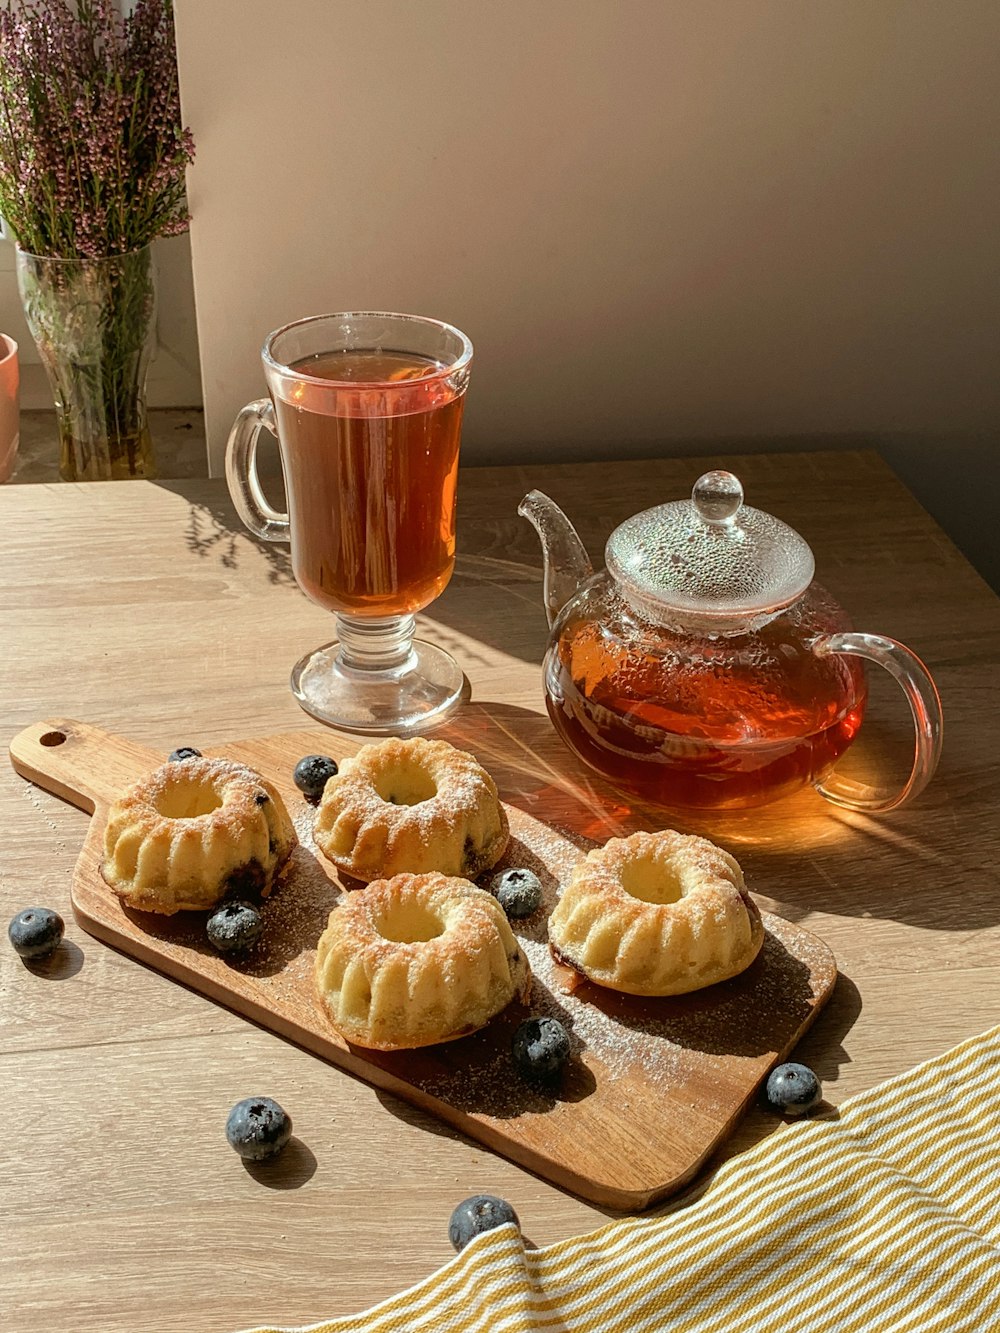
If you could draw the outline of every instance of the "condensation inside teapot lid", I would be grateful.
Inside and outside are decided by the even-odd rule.
[[[811,584],[815,559],[806,541],[781,520],[743,504],[743,486],[731,472],[712,471],[697,479],[690,499],[663,504],[634,516],[614,530],[605,549],[609,571],[631,603],[654,617],[667,610],[703,617],[737,618],[751,617],[790,605]]]

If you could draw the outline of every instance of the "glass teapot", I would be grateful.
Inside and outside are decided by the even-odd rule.
[[[669,502],[634,516],[615,529],[606,546],[607,569],[597,575],[572,524],[549,497],[532,490],[518,507],[538,531],[544,551],[544,598],[552,635],[543,665],[546,703],[555,727],[569,747],[604,776],[660,806],[735,809],[768,803],[810,783],[835,804],[857,810],[888,811],[914,798],[929,782],[939,759],[942,735],[940,699],[930,674],[911,650],[887,637],[853,631],[843,610],[813,579],[814,559],[808,544],[786,524],[743,503],[743,488],[734,474],[713,470],[696,481],[690,501]],[[862,724],[867,695],[864,659],[886,668],[902,686],[912,711],[916,736],[914,766],[902,790],[882,791],[831,772]]]

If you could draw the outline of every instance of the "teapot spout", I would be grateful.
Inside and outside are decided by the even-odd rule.
[[[563,607],[576,592],[582,583],[593,574],[593,567],[586,550],[571,522],[555,502],[538,490],[533,490],[526,495],[518,507],[518,513],[532,523],[541,541],[544,559],[544,600],[548,623],[551,628]]]

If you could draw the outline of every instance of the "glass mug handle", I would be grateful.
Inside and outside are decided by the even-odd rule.
[[[238,413],[228,439],[225,460],[226,479],[233,503],[241,519],[252,534],[269,542],[289,542],[289,521],[287,513],[280,513],[272,508],[263,493],[256,467],[257,444],[260,430],[265,427],[277,438],[273,402],[269,399],[261,399],[246,405]]]
[[[913,768],[904,786],[897,792],[879,791],[861,782],[832,775],[830,780],[815,784],[817,789],[829,801],[848,809],[872,812],[885,812],[895,809],[912,800],[927,786],[936,769],[941,753],[943,725],[940,698],[932,677],[918,657],[901,643],[883,636],[860,632],[845,632],[822,636],[813,643],[813,650],[822,657],[838,654],[853,654],[885,668],[896,680],[904,691],[912,713],[915,729],[915,750]]]

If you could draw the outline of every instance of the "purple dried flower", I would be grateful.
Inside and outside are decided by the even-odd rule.
[[[194,159],[194,138],[181,122],[171,0],[137,0],[132,13],[123,17],[112,0],[0,0],[0,211],[23,250],[41,255],[98,257],[126,253],[162,235],[174,235],[186,229],[185,167]]]

